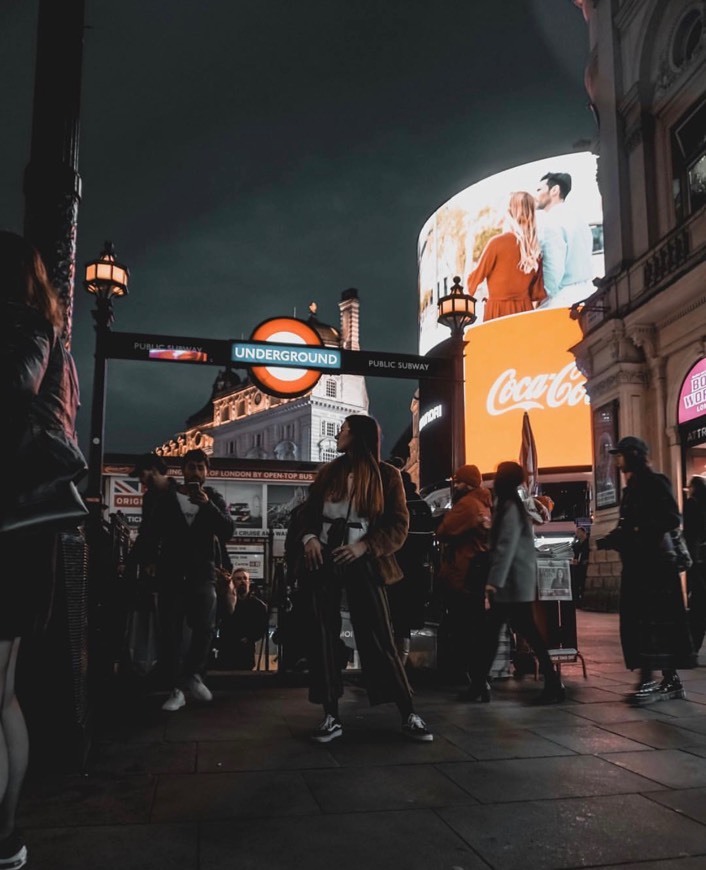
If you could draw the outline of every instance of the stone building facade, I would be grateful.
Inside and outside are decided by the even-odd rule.
[[[706,3],[700,0],[574,0],[581,7],[588,26],[591,56],[586,70],[586,86],[598,124],[598,180],[604,207],[605,273],[593,295],[575,309],[584,338],[573,349],[579,369],[586,375],[594,426],[595,509],[592,539],[596,540],[617,524],[620,481],[611,482],[607,442],[629,434],[641,436],[651,447],[652,464],[671,478],[679,501],[690,474],[706,474],[706,401],[702,394],[703,416],[681,413],[680,396],[691,372],[698,370],[706,355],[706,33]],[[592,550],[585,597],[586,608],[615,609],[618,601],[620,564],[616,553]]]

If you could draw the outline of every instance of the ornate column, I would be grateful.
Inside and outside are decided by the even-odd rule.
[[[39,5],[31,151],[24,178],[25,211],[24,235],[41,252],[51,280],[59,291],[67,312],[66,341],[70,346],[73,314],[78,208],[81,192],[81,182],[78,172],[79,128],[84,18],[84,0],[40,0]]]

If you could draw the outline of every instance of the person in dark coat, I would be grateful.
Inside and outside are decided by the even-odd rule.
[[[691,478],[688,485],[687,498],[684,504],[683,529],[685,541],[693,563],[687,572],[687,583],[689,614],[689,621],[694,649],[697,654],[701,648],[706,634],[706,478],[696,475]]]
[[[216,586],[218,591],[216,658],[215,664],[218,668],[240,670],[253,670],[255,666],[255,651],[256,643],[263,638],[268,627],[268,607],[251,585],[250,573],[243,567],[235,567],[227,583],[220,578]]]
[[[174,712],[185,705],[185,688],[198,700],[210,701],[213,697],[203,681],[215,629],[216,605],[216,582],[221,554],[233,533],[234,524],[223,497],[211,487],[204,486],[209,466],[208,456],[203,450],[188,450],[182,457],[184,484],[158,495],[147,528],[144,533],[145,571],[156,576],[162,647],[172,691],[161,709]],[[185,620],[191,630],[191,637],[187,653],[182,662],[183,629]]]
[[[461,668],[469,681],[471,672],[477,668],[483,656],[486,630],[486,584],[488,568],[489,540],[492,516],[492,496],[490,490],[483,487],[480,470],[474,465],[463,465],[455,471],[452,479],[453,505],[443,516],[436,530],[436,536],[445,549],[436,582],[445,603],[444,627],[449,639],[449,646],[459,656]],[[459,700],[490,700],[489,687],[483,687],[479,694],[475,685],[460,692]]]
[[[616,528],[596,544],[599,549],[614,549],[619,552],[622,563],[620,598],[620,635],[625,664],[628,669],[641,671],[639,682],[630,699],[633,703],[644,704],[666,699],[685,698],[685,693],[676,669],[693,667],[696,663],[683,598],[680,578],[670,532],[680,528],[681,515],[668,478],[652,469],[648,460],[649,446],[639,437],[626,436],[611,451],[626,482],[621,498],[619,522]],[[653,679],[653,670],[662,670],[662,682]]]
[[[323,705],[324,719],[311,736],[315,742],[326,743],[341,736],[344,730],[338,713],[338,702],[343,692],[343,683],[336,653],[341,630],[341,598],[344,588],[361,663],[362,674],[371,705],[394,702],[402,715],[402,735],[417,741],[431,741],[434,737],[414,710],[411,688],[395,648],[384,585],[400,581],[402,573],[394,555],[403,545],[409,527],[409,518],[401,476],[396,468],[379,460],[380,431],[377,421],[366,415],[351,415],[346,417],[337,436],[337,449],[342,455],[322,467],[311,487],[301,515],[303,530],[301,541],[317,631],[311,642],[309,699]]]
[[[76,458],[78,467],[87,465],[76,441],[75,422],[80,400],[75,363],[64,343],[65,312],[56,289],[51,285],[39,252],[20,236],[3,230],[0,234],[0,399],[4,421],[0,430],[0,451],[4,465],[3,498],[0,510],[12,503],[12,492],[22,490],[23,479],[16,474],[22,438],[27,426],[35,426],[64,442]],[[4,533],[0,538],[0,553],[3,574],[0,584],[0,799],[0,861],[4,867],[21,868],[27,863],[27,846],[15,827],[15,817],[28,762],[29,740],[24,715],[16,694],[18,658],[22,639],[33,641],[43,633],[51,615],[57,559],[57,532],[39,526],[31,531]],[[27,709],[21,684],[22,702],[32,721],[32,710],[47,714],[39,704],[48,697],[41,679],[51,672],[51,662],[41,661],[41,672],[37,675],[33,651],[25,671],[19,674],[32,708]],[[37,468],[38,483],[53,483],[53,478]]]
[[[400,469],[410,521],[408,534],[402,547],[395,555],[404,577],[399,581],[386,587],[396,648],[403,666],[407,663],[410,651],[412,628],[423,628],[425,619],[425,606],[430,593],[433,534],[433,523],[431,507],[421,496],[407,471]]]
[[[537,579],[537,557],[532,523],[519,492],[525,477],[523,468],[517,462],[503,462],[498,465],[494,482],[495,501],[490,540],[490,567],[486,587],[491,603],[488,619],[488,639],[484,657],[472,677],[471,692],[481,693],[487,684],[487,677],[497,652],[500,629],[506,622],[527,641],[535,655],[544,678],[544,688],[532,703],[547,704],[564,701],[565,691],[559,675],[552,662],[545,642],[533,618],[532,603],[536,599]]]
[[[574,537],[571,543],[573,557],[571,561],[571,575],[572,597],[577,607],[582,604],[589,561],[590,549],[589,532],[582,526],[577,524]]]

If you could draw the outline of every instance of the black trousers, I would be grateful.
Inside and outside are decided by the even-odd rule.
[[[505,623],[509,623],[512,629],[526,640],[537,658],[540,670],[546,681],[558,678],[549,654],[548,649],[534,620],[532,609],[532,602],[506,603],[493,602],[486,616],[487,624],[487,640],[484,657],[481,661],[479,670],[472,674],[472,681],[477,684],[486,680],[498,650],[500,630]]]
[[[215,633],[216,599],[215,583],[211,582],[203,582],[175,590],[170,588],[158,594],[158,611],[164,676],[172,687],[182,687],[188,676],[205,674],[207,663]],[[190,639],[184,637],[187,626],[190,631]]]
[[[364,557],[345,568],[339,568],[327,557],[323,568],[309,573],[308,579],[314,620],[309,655],[309,700],[330,709],[334,708],[343,691],[340,649],[342,592],[345,590],[351,622],[360,659],[362,675],[371,706],[394,701],[403,713],[412,710],[411,691],[405,672],[395,649],[385,588],[370,568],[372,564]]]
[[[701,648],[706,634],[706,563],[698,562],[687,572],[687,581],[689,614],[689,623],[694,649],[697,654]]]

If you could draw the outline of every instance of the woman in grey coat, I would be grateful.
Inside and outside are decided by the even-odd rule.
[[[565,690],[558,673],[552,663],[545,643],[533,619],[532,604],[536,597],[537,561],[532,524],[517,490],[525,480],[522,466],[514,462],[503,462],[498,465],[494,483],[495,501],[490,546],[490,569],[486,587],[491,604],[488,616],[488,631],[484,658],[479,664],[479,671],[473,676],[472,686],[480,700],[489,700],[488,674],[497,651],[500,627],[507,622],[526,640],[536,655],[544,680],[544,688],[534,703],[545,704],[560,702],[565,699]]]

